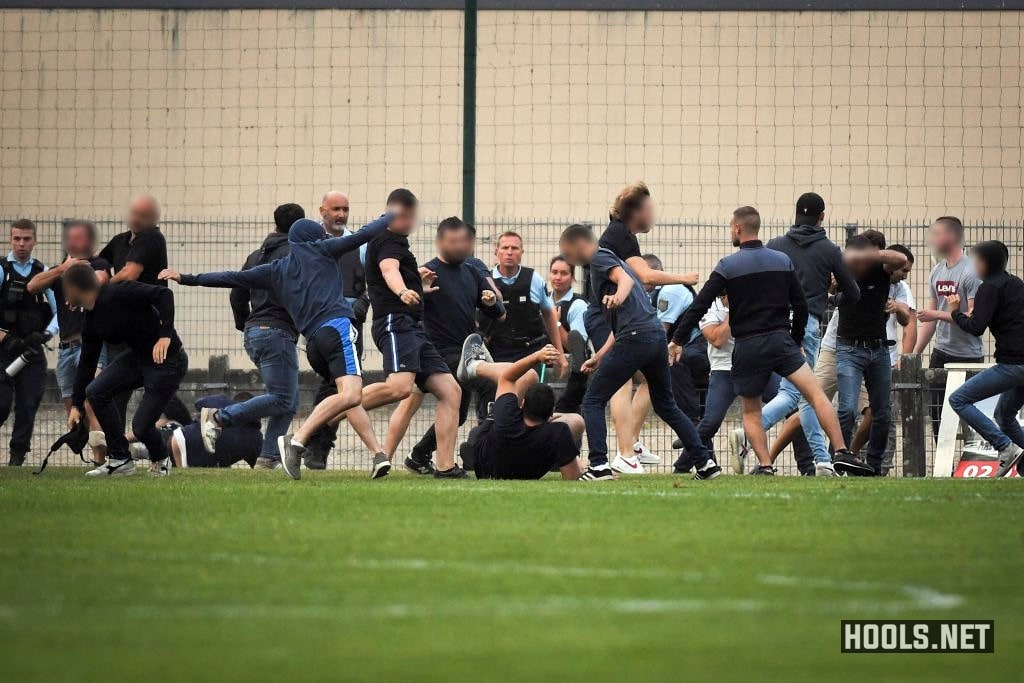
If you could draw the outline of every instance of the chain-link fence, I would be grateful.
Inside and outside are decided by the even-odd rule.
[[[180,393],[187,404],[205,393],[263,390],[256,373],[230,373],[230,382],[212,381],[203,372],[211,356],[227,356],[230,368],[249,371],[253,367],[242,349],[240,333],[234,329],[226,290],[175,287],[177,326],[189,353],[193,371]],[[167,240],[170,265],[186,273],[237,268],[273,227],[269,219],[164,220],[160,226]],[[700,222],[662,222],[649,234],[641,237],[642,250],[659,255],[667,271],[708,273],[718,259],[732,251],[725,221],[720,223]],[[478,221],[477,255],[491,264],[497,236],[511,229],[523,235],[525,245],[524,264],[546,274],[548,260],[556,253],[558,234],[571,222],[589,223],[602,230],[605,221],[596,219],[529,220],[498,218]],[[934,260],[927,246],[928,227],[921,224],[867,223],[827,227],[830,238],[841,244],[849,233],[871,227],[881,230],[891,244],[900,243],[912,249],[917,262],[908,280],[920,308],[929,306],[928,274]],[[40,460],[48,445],[63,429],[63,408],[51,373],[37,423],[30,463]],[[976,225],[966,228],[969,243],[998,238],[1010,247],[1010,272],[1024,272],[1024,232],[1019,225]],[[34,217],[40,242],[34,255],[50,266],[63,259],[59,241],[63,218]],[[334,467],[364,467],[369,461],[357,437],[343,426],[330,464]],[[671,452],[672,434],[665,424],[652,417],[642,431],[644,443],[663,457],[662,470],[668,471],[675,454]],[[433,256],[433,227],[437,220],[426,220],[410,241],[414,252],[424,262]],[[425,430],[433,418],[432,402],[429,398],[411,425],[403,450]],[[103,241],[123,230],[123,223],[115,217],[93,218]],[[716,438],[716,451],[727,453],[727,431],[739,426],[738,415],[732,412]],[[382,368],[380,354],[368,343],[364,366],[371,375]],[[299,417],[304,416],[311,406],[314,385],[308,382],[304,386]],[[762,229],[765,240],[784,233],[788,226],[780,223],[768,223]],[[379,410],[374,415],[377,432],[383,436],[390,410]],[[788,450],[781,462],[782,472],[796,472]],[[902,472],[902,435],[895,460],[897,474]],[[60,464],[74,464],[74,456],[63,454],[54,460]],[[7,442],[11,421],[0,429],[0,443]],[[926,439],[929,464],[934,443],[931,438]],[[991,352],[991,340],[986,336],[987,352]]]

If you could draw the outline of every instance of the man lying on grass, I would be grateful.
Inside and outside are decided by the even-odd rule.
[[[472,465],[478,479],[539,479],[557,467],[565,480],[577,480],[583,471],[578,455],[584,427],[583,419],[577,414],[554,415],[555,396],[550,386],[538,383],[538,376],[534,368],[541,364],[556,364],[563,356],[552,344],[514,363],[494,363],[480,335],[474,334],[466,338],[457,372],[460,383],[481,377],[497,383],[496,398],[489,418],[481,427],[475,428]]]

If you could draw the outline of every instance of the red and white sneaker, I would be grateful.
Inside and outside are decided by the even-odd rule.
[[[660,465],[662,462],[661,457],[649,450],[639,439],[633,446],[633,455],[641,465]]]
[[[644,474],[645,470],[639,459],[635,456],[626,457],[621,454],[617,454],[610,464],[611,469],[622,474]]]

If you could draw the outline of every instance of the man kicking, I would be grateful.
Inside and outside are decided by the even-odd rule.
[[[563,354],[551,344],[514,363],[494,363],[479,334],[472,334],[465,341],[458,369],[460,381],[467,382],[476,378],[485,378],[498,385],[489,423],[475,429],[479,438],[473,445],[473,465],[477,478],[537,480],[556,467],[564,480],[578,480],[584,471],[579,458],[580,444],[584,430],[584,421],[578,414],[554,414],[555,396],[550,386],[538,383],[537,366],[557,364]]]
[[[168,288],[131,281],[102,284],[92,264],[76,264],[66,270],[61,279],[63,294],[69,307],[86,311],[81,330],[82,344],[68,419],[68,428],[74,428],[82,418],[87,399],[105,436],[108,456],[107,462],[86,473],[93,477],[131,475],[135,469],[123,428],[124,422],[116,400],[124,392],[142,388],[143,394],[132,419],[132,432],[158,461],[167,457],[165,444],[156,423],[176,392],[188,366],[188,360],[174,326],[174,296]],[[109,362],[97,377],[96,370],[105,343],[126,345],[126,349]]]
[[[416,259],[409,247],[408,235],[415,229],[418,200],[410,190],[402,188],[392,191],[387,205],[401,208],[401,213],[387,229],[369,243],[366,256],[366,282],[374,317],[371,328],[374,342],[382,354],[386,380],[364,387],[360,405],[348,411],[345,416],[366,446],[380,451],[366,411],[408,399],[415,388],[434,395],[438,402],[435,411],[436,457],[435,478],[465,478],[466,472],[456,464],[454,457],[462,392],[444,359],[429,338],[423,324],[423,294],[433,295],[435,275],[427,274],[425,287]],[[394,453],[405,426],[393,419],[386,442]]]
[[[592,289],[606,307],[614,312],[613,333],[601,349],[583,365],[586,370],[596,370],[582,402],[582,407],[588,439],[590,466],[580,479],[590,481],[612,480],[614,476],[608,462],[605,408],[616,391],[638,371],[646,378],[653,409],[674,431],[690,454],[696,469],[695,479],[711,479],[721,475],[721,470],[699,438],[694,425],[679,408],[673,396],[669,366],[665,346],[665,332],[648,295],[629,265],[610,250],[599,246],[591,230],[584,226],[569,226],[560,237],[560,249],[570,264],[590,266]]]
[[[290,254],[270,263],[259,265],[247,270],[188,275],[169,269],[160,273],[160,279],[174,280],[183,285],[227,288],[240,287],[273,291],[307,341],[306,354],[311,366],[323,380],[336,386],[337,393],[321,401],[313,410],[294,435],[282,435],[277,439],[284,472],[293,479],[301,479],[301,464],[306,442],[316,431],[359,403],[362,389],[361,369],[354,343],[352,306],[343,297],[340,257],[383,233],[392,221],[400,220],[406,208],[389,204],[386,214],[354,234],[326,239],[321,225],[309,219],[298,219],[289,230]],[[384,476],[391,467],[375,440],[371,439],[375,446],[371,476]],[[211,415],[214,431],[230,425],[232,418],[221,409]],[[216,439],[207,439],[207,447],[215,446]]]
[[[760,217],[756,209],[746,206],[735,209],[730,225],[732,243],[740,249],[721,260],[680,322],[669,346],[669,354],[673,362],[677,361],[691,332],[719,296],[728,291],[731,330],[735,340],[731,372],[736,391],[742,398],[744,428],[760,464],[753,474],[774,475],[761,414],[761,397],[774,372],[788,379],[810,404],[836,451],[834,462],[837,470],[858,473],[866,470],[866,464],[846,449],[836,412],[817,383],[799,345],[804,338],[808,307],[803,289],[789,256],[779,251],[767,249],[759,239]]]

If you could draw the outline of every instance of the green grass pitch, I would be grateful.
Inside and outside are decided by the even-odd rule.
[[[1018,680],[1024,661],[1024,575],[1023,488],[1019,480],[840,480],[728,477],[711,482],[652,475],[605,484],[542,482],[437,482],[400,473],[375,483],[361,473],[309,473],[295,483],[278,473],[231,470],[175,472],[172,477],[87,481],[81,469],[55,468],[36,478],[25,470],[0,472],[0,667],[5,681],[623,681]],[[839,654],[841,618],[950,618],[995,620],[996,654]]]

